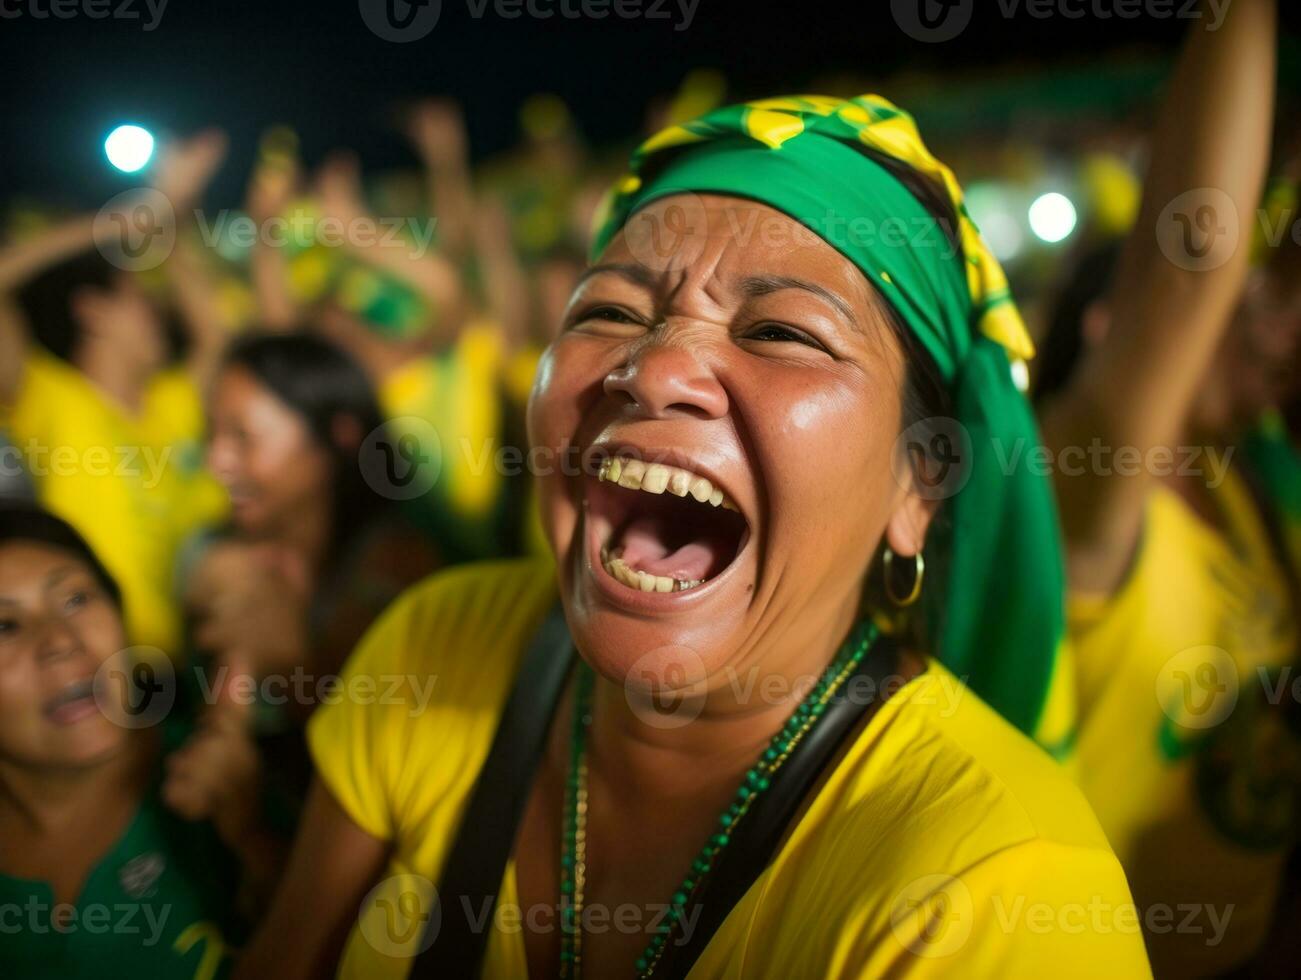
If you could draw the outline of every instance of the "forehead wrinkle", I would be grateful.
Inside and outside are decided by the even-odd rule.
[[[678,269],[670,269],[664,274],[668,285],[664,297],[664,316],[676,312],[687,312],[694,309],[697,315],[708,320],[708,313],[725,317],[730,306],[734,306],[735,302],[729,302],[730,292],[719,270],[731,243],[726,239],[711,235],[704,238],[706,245],[692,262]]]

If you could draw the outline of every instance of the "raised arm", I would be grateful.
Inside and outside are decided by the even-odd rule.
[[[26,281],[45,268],[92,248],[94,244],[94,215],[84,214],[69,219],[28,240],[12,244],[0,251],[0,404],[10,404],[17,397],[28,339],[26,328],[13,297],[17,289]]]
[[[1172,445],[1182,436],[1193,401],[1241,292],[1246,274],[1253,216],[1261,195],[1268,159],[1275,83],[1276,17],[1275,0],[1234,0],[1217,26],[1206,10],[1196,22],[1176,67],[1157,122],[1139,217],[1125,244],[1110,300],[1111,326],[1105,339],[1084,357],[1070,386],[1043,411],[1043,438],[1056,455],[1067,447],[1089,446],[1095,438],[1113,451],[1134,446],[1145,460],[1150,449]],[[1145,500],[1155,478],[1143,465],[1135,476],[1121,476],[1109,471],[1056,476],[1072,587],[1108,593],[1120,583],[1138,538]]]
[[[512,351],[521,348],[528,341],[532,307],[529,281],[512,240],[509,219],[504,203],[496,197],[484,195],[479,200],[474,228],[475,247],[480,265],[486,302],[489,312],[500,325],[508,346]]]
[[[310,791],[286,873],[269,912],[237,963],[234,980],[258,980],[270,976],[282,980],[335,977],[338,959],[365,895],[381,877],[387,858],[387,845],[358,828],[322,783],[317,780]]]
[[[271,219],[282,216],[299,190],[301,176],[296,154],[272,133],[265,138],[250,178],[246,196],[246,211],[259,228],[265,228]],[[258,311],[259,323],[265,330],[278,331],[292,330],[299,325],[302,313],[290,290],[288,262],[284,249],[258,234],[250,254],[250,278]]]
[[[354,257],[405,282],[432,304],[437,312],[432,330],[439,341],[450,340],[460,325],[466,303],[459,273],[453,263],[432,249],[432,226],[415,225],[416,241],[393,235],[367,209],[361,193],[359,172],[355,157],[337,153],[322,166],[317,179],[317,197],[325,218],[332,219],[342,231],[342,245]]]
[[[463,118],[457,106],[452,101],[431,99],[419,104],[413,112],[407,127],[409,137],[424,165],[428,188],[428,196],[436,219],[439,242],[443,252],[454,259],[462,256],[470,245],[470,232],[473,204],[469,173],[468,146]]]
[[[163,267],[189,340],[188,367],[200,385],[206,384],[228,338],[228,332],[220,314],[216,287],[209,270],[209,258],[194,239],[194,217],[205,190],[225,157],[227,145],[225,133],[211,128],[189,139],[174,141],[164,147],[154,172],[154,186],[171,204],[177,223],[176,244]]]

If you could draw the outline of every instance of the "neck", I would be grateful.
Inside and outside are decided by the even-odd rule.
[[[700,700],[679,705],[676,714],[648,719],[648,711],[633,709],[623,687],[599,676],[593,696],[591,750],[594,761],[624,793],[662,799],[721,788],[731,793],[731,783],[748,769],[823,674],[858,618],[859,592],[781,619],[799,624],[799,630],[781,630],[776,622],[754,631],[759,640],[721,671],[721,677]]]
[[[77,357],[77,366],[90,382],[112,401],[132,415],[137,414],[140,410],[146,385],[152,372],[123,354],[121,350],[109,349],[106,344],[93,340],[87,340],[82,344]]]
[[[0,761],[0,819],[11,826],[16,825],[38,835],[55,834],[74,821],[90,814],[101,815],[116,809],[114,803],[139,800],[147,790],[157,750],[156,738],[150,730],[131,734],[123,750],[104,762],[84,767],[60,769],[33,769],[8,761]]]
[[[327,558],[333,533],[333,506],[326,500],[293,508],[271,533],[271,539],[301,556],[308,569],[319,572]]]

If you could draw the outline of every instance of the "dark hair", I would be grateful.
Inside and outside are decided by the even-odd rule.
[[[88,566],[92,573],[120,611],[122,607],[121,592],[116,582],[80,534],[64,521],[34,504],[15,500],[0,501],[0,546],[12,542],[21,541],[47,545],[69,553]]]
[[[111,264],[97,249],[90,249],[44,269],[16,290],[17,303],[34,338],[50,352],[66,361],[72,362],[81,338],[81,329],[72,310],[72,299],[81,289],[114,290],[124,272]]]
[[[362,439],[385,425],[371,383],[359,364],[340,348],[312,333],[295,332],[279,334],[256,333],[237,339],[228,349],[223,360],[223,369],[237,367],[247,371],[304,421],[316,442],[329,453],[334,471],[332,552],[336,554],[353,532],[360,531],[370,518],[388,507],[389,501],[375,493],[367,483],[358,462],[358,446],[343,446],[336,440],[333,428],[339,418],[352,418]]]
[[[955,410],[952,395],[932,355],[890,302],[881,297],[886,321],[903,353],[905,368],[902,388],[901,431],[912,429],[917,437],[909,441],[927,451],[935,447],[930,434],[942,431],[943,421],[952,417]],[[926,570],[921,602],[902,613],[894,609],[885,586],[883,566],[875,562],[869,570],[864,601],[880,622],[886,622],[903,641],[918,649],[935,651],[946,605],[948,560],[934,543],[947,518],[942,507],[933,520],[923,553]],[[886,170],[914,196],[936,222],[937,228],[959,263],[964,263],[958,220],[946,191],[927,177],[903,163],[866,147],[856,149]]]

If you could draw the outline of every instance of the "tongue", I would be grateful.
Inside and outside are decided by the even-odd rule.
[[[629,524],[622,537],[620,556],[632,569],[685,581],[704,580],[726,563],[726,557],[720,553],[718,543],[703,539],[692,540],[673,548],[666,543],[664,521],[652,517],[636,518]]]

